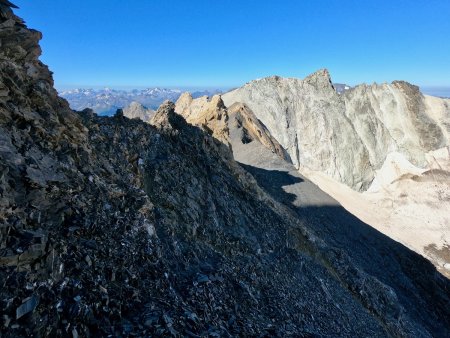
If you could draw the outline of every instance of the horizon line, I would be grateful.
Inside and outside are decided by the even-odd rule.
[[[61,85],[55,84],[55,88],[59,91],[61,90],[80,89],[101,89],[124,90],[149,89],[160,88],[160,89],[185,90],[220,90],[234,88],[238,88],[244,85],[246,83],[239,85],[207,85],[203,86],[199,85],[192,85],[188,86],[184,85],[120,85],[107,85],[109,84],[101,85],[79,84],[63,84]],[[360,85],[383,84],[388,84],[393,83],[388,81],[382,82],[377,82],[373,81],[375,82],[369,83],[364,82],[355,85],[344,82],[331,82],[334,84],[339,84],[346,85],[350,87],[355,87]],[[450,85],[421,85],[412,83],[410,84],[415,85],[420,88],[431,89],[450,89]]]

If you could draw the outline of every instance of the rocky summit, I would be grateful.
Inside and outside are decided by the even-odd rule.
[[[123,115],[126,117],[131,119],[136,118],[141,120],[145,122],[149,122],[156,112],[148,108],[137,102],[132,102],[131,104],[124,108],[123,109]]]
[[[112,117],[98,117],[91,109],[75,113],[54,89],[51,73],[38,59],[40,33],[27,28],[12,12],[8,1],[0,0],[0,41],[0,300],[2,337],[57,336],[66,337],[147,336],[250,336],[445,337],[450,335],[450,284],[427,260],[357,220],[341,209],[325,210],[292,209],[281,201],[278,182],[258,183],[265,173],[234,161],[231,149],[203,129],[188,124],[169,101],[164,103],[152,117],[151,124],[125,117],[121,109]],[[249,120],[251,107],[239,106],[236,112],[236,133],[241,141],[261,139],[265,149],[279,149],[272,139],[259,135],[267,130]],[[331,217],[331,213],[339,217],[339,230]],[[312,86],[321,86],[321,80],[310,79]]]
[[[419,166],[426,166],[426,153],[450,145],[450,100],[431,97],[421,94],[418,87],[402,81],[379,85],[362,85],[337,93],[327,70],[321,70],[302,80],[291,78],[271,77],[253,81],[222,96],[226,106],[239,102],[247,105],[288,152],[294,165],[298,168],[319,171],[359,191],[367,190],[375,177],[376,170],[381,168],[388,154],[395,151],[400,153],[413,164]]]

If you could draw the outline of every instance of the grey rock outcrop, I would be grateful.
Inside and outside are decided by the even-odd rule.
[[[256,115],[286,150],[296,166],[323,172],[357,190],[366,190],[374,178],[375,171],[381,167],[388,153],[392,151],[398,151],[414,164],[420,166],[425,165],[425,153],[442,147],[449,144],[450,107],[448,101],[442,99],[438,104],[432,98],[422,95],[417,87],[404,82],[394,82],[390,84],[359,85],[338,95],[334,89],[328,71],[322,70],[309,76],[303,80],[290,78],[271,77],[253,81],[222,96],[227,107],[238,102],[246,104]]]
[[[235,158],[239,156],[237,148],[242,144],[247,144],[257,142],[267,149],[272,153],[277,155],[280,159],[290,161],[289,155],[287,153],[274,137],[273,137],[265,126],[245,104],[238,103],[228,107],[228,112],[230,119],[229,127],[230,133],[230,140]]]
[[[149,122],[156,112],[144,106],[138,102],[133,102],[128,106],[124,108],[123,107],[123,112],[124,116],[129,118],[132,119],[136,119],[134,118],[140,119],[145,122]]]

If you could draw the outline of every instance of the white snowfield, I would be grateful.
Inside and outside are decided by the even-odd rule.
[[[307,170],[300,171],[324,191],[334,198],[345,208],[364,222],[429,259],[441,272],[450,278],[450,164],[449,147],[428,154],[430,161],[427,168],[419,168],[413,165],[397,152],[389,154],[382,168],[377,171],[375,179],[368,191],[362,193],[358,192],[320,172]]]

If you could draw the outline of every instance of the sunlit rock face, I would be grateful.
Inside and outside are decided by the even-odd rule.
[[[422,95],[417,87],[404,82],[397,81],[390,84],[359,85],[340,94],[335,91],[327,70],[321,70],[304,79],[282,78],[274,76],[253,81],[222,96],[226,107],[238,102],[246,104],[256,115],[286,150],[297,167],[323,172],[357,190],[366,190],[374,179],[375,171],[381,167],[388,153],[398,151],[414,164],[420,166],[425,165],[425,153],[442,147],[448,144],[450,105],[449,100],[434,98]]]
[[[127,117],[131,119],[140,119],[144,121],[145,122],[149,122],[152,117],[154,116],[155,112],[155,111],[148,108],[138,102],[132,102],[131,104],[124,108],[123,109],[123,113],[125,117]]]
[[[216,95],[211,98],[205,96],[195,99],[188,93],[184,93],[180,97],[175,106],[175,111],[186,119],[187,122],[201,128],[226,145],[232,150],[235,159],[240,159],[240,156],[249,156],[243,154],[241,148],[245,145],[254,142],[260,145],[282,159],[290,161],[289,156],[283,148],[256,116],[246,105],[238,103],[226,108],[220,95]]]

